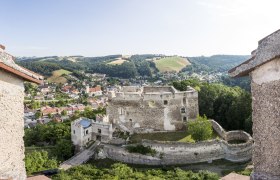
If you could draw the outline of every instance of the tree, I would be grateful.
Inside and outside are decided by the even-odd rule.
[[[72,144],[71,140],[63,139],[59,140],[58,140],[57,144],[56,142],[55,150],[57,157],[60,160],[64,160],[68,159],[73,155],[74,151],[74,146]]]
[[[206,116],[200,117],[202,116],[198,116],[196,120],[188,122],[187,127],[188,127],[188,131],[191,135],[194,140],[197,141],[201,141],[210,139],[212,137],[213,131],[212,126],[210,121],[208,121]]]
[[[28,176],[29,175],[35,172],[36,172],[49,169],[53,169],[58,167],[58,164],[56,160],[54,159],[49,159],[48,154],[48,152],[43,150],[44,151],[34,151],[30,153],[26,153],[28,154],[25,156],[25,165]]]
[[[40,111],[36,111],[35,115],[35,119],[40,119],[38,118],[42,117],[42,113]]]
[[[67,111],[65,110],[64,109],[61,113],[62,116],[66,116],[67,115]]]

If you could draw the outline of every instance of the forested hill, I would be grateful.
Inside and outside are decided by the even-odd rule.
[[[60,56],[39,57],[21,58],[17,58],[17,63],[27,68],[47,77],[51,76],[53,71],[63,69],[73,72],[79,72],[80,70],[91,73],[103,73],[113,77],[128,78],[133,78],[137,76],[145,76],[150,77],[157,73],[185,71],[192,72],[199,72],[203,71],[210,72],[224,72],[246,60],[250,56],[228,55],[216,55],[208,57],[203,56],[197,57],[190,57],[170,56],[151,54],[145,54],[141,55],[135,55],[129,56],[117,55],[113,55],[98,57],[69,56],[59,57]]]
[[[212,72],[226,72],[230,69],[234,67],[248,59],[251,56],[247,55],[215,55],[208,57],[204,56],[192,57],[187,57],[190,62],[192,65],[191,66],[187,66],[183,71],[201,72],[201,71]]]

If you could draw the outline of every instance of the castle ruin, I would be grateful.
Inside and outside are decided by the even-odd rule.
[[[178,91],[172,86],[154,87],[148,86],[144,87],[124,86],[109,100],[109,104],[107,108],[107,114],[109,117],[110,122],[117,125],[124,130],[131,132],[141,132],[164,131],[173,131],[183,129],[187,121],[196,118],[198,114],[198,93],[195,89],[188,87],[187,91]]]

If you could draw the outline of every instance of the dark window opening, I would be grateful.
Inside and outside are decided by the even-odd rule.
[[[187,117],[184,116],[183,119],[183,121],[187,121]]]
[[[185,108],[181,108],[181,113],[185,113],[186,111],[186,109]]]
[[[86,134],[88,134],[88,130],[86,130]]]
[[[98,133],[101,133],[101,129],[98,129]]]
[[[168,101],[166,100],[164,100],[164,105],[167,105],[168,103]]]
[[[75,134],[75,130],[73,130],[74,135]]]

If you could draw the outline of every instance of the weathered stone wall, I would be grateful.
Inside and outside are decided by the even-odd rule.
[[[0,130],[0,179],[6,179],[10,178],[15,179],[25,179],[26,177],[24,161],[24,144],[23,140],[24,132],[24,123],[23,119],[24,113],[24,107],[23,103],[24,95],[24,90],[23,81],[19,79],[13,75],[0,70],[0,125],[1,123]]]
[[[107,108],[107,114],[111,122],[124,125],[127,128],[134,132],[158,131],[167,130],[173,131],[174,130],[180,130],[185,128],[185,122],[189,119],[195,119],[198,114],[198,93],[194,90],[187,91],[183,92],[178,92],[172,87],[143,87],[146,94],[132,93],[119,93],[117,97],[110,100],[109,105]],[[185,108],[184,112],[183,113],[182,108]]]
[[[252,105],[253,111],[252,117],[253,121],[253,136],[254,140],[253,161],[255,174],[254,175],[255,179],[259,178],[261,174],[265,175],[271,179],[280,179],[280,107],[280,79],[275,81],[267,82],[261,84],[257,84],[256,82],[252,81],[251,85],[252,89],[252,97],[253,101]],[[254,79],[254,73],[253,75],[253,81]]]
[[[105,156],[111,159],[127,163],[137,164],[158,165],[171,165],[188,164],[202,162],[206,162],[211,160],[224,159],[234,162],[241,162],[250,160],[252,156],[252,147],[253,141],[250,135],[243,131],[233,131],[225,132],[221,126],[215,121],[211,120],[212,124],[214,124],[213,129],[217,129],[219,134],[226,138],[231,140],[235,139],[240,140],[245,140],[247,143],[237,144],[230,144],[226,141],[222,139],[213,140],[194,143],[170,142],[153,141],[147,140],[143,140],[142,143],[145,146],[149,146],[154,149],[158,152],[157,156],[153,157],[139,154],[131,153],[127,152],[124,148],[109,145],[105,145],[103,149]],[[162,154],[162,157],[159,155]]]

